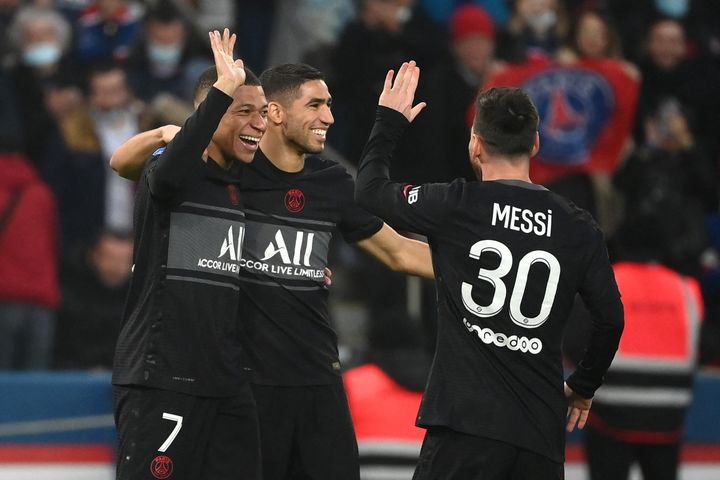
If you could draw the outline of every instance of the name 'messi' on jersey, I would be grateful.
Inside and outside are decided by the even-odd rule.
[[[491,225],[496,226],[500,226],[507,229],[523,233],[536,235],[550,237],[552,232],[552,211],[550,208],[545,212],[538,212],[509,205],[501,205],[494,202]]]

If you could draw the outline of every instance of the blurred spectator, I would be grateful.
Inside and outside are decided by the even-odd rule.
[[[450,25],[452,62],[440,65],[433,69],[424,71],[417,95],[418,100],[426,101],[428,106],[414,122],[413,126],[400,141],[390,173],[395,178],[402,178],[410,183],[441,182],[451,181],[461,177],[471,181],[476,179],[469,162],[468,152],[469,132],[465,118],[467,109],[473,102],[479,89],[495,66],[494,57],[494,26],[491,18],[482,8],[475,5],[463,5],[454,12]]]
[[[131,46],[141,29],[142,9],[139,4],[126,0],[94,0],[90,6],[81,15],[76,26],[78,60],[86,65],[97,61],[110,60],[121,62],[127,59]]]
[[[109,159],[116,148],[135,134],[156,127],[154,115],[133,97],[128,87],[125,73],[120,67],[110,64],[103,64],[95,67],[89,74],[89,107],[79,110],[61,122],[61,135],[54,139],[49,151],[45,176],[57,195],[60,213],[62,246],[64,252],[76,253],[87,248],[95,233],[103,227],[121,231],[129,231],[132,225],[132,213],[134,193],[133,183],[116,175],[109,167]]]
[[[0,156],[0,257],[0,369],[48,369],[52,353],[52,343],[55,325],[55,311],[60,299],[57,277],[57,222],[54,198],[28,161],[21,154],[3,152]]]
[[[39,167],[45,154],[48,139],[56,128],[57,121],[81,105],[81,94],[79,86],[82,82],[70,53],[72,31],[69,23],[59,14],[53,10],[34,7],[24,7],[18,11],[10,28],[10,35],[17,57],[10,74],[18,106],[19,120],[23,137],[23,152]]]
[[[675,199],[667,214],[674,212],[681,218],[672,220],[677,229],[670,233],[676,241],[666,245],[664,261],[672,268],[687,275],[700,276],[700,256],[707,246],[704,217],[707,213],[718,212],[718,184],[716,174],[710,167],[702,150],[698,149],[682,108],[675,99],[666,99],[644,118],[645,143],[637,148],[616,175],[614,180],[627,205],[627,209],[640,208],[649,201],[670,196]]]
[[[308,54],[317,57],[336,44],[339,36],[346,23],[353,18],[355,13],[352,0],[280,0],[278,4],[274,22],[267,61],[268,65],[274,65],[286,63],[308,62],[321,69],[326,66],[307,59]]]
[[[523,62],[529,57],[541,57],[552,58],[565,42],[569,27],[569,22],[561,0],[515,0],[514,8],[506,28],[500,31],[497,38],[497,55],[499,59],[515,63]]]
[[[568,62],[573,62],[579,58],[596,59],[613,59],[618,60],[622,58],[622,47],[620,37],[614,27],[611,19],[598,11],[589,9],[581,12],[576,20],[572,25],[568,39],[568,46],[560,50],[559,58]]]
[[[698,340],[703,311],[699,285],[694,279],[684,276],[662,264],[667,248],[677,241],[674,235],[682,226],[673,215],[675,198],[668,196],[650,199],[641,206],[630,206],[631,210],[618,235],[618,261],[613,266],[625,309],[625,327],[618,351],[602,386],[596,393],[588,422],[585,443],[591,480],[627,480],[632,463],[639,463],[644,478],[650,480],[676,480],[685,414],[692,401],[693,376],[697,366]],[[573,345],[582,334],[566,332],[566,351],[578,350]],[[582,329],[588,328],[589,319],[585,319]]]
[[[176,118],[164,115],[164,122],[182,124],[192,111],[192,91],[199,75],[210,65],[206,50],[205,43],[199,41],[193,29],[186,24],[181,14],[172,1],[163,0],[147,11],[144,24],[144,29],[128,60],[128,77],[133,91],[138,98],[150,104],[159,103],[161,107],[155,109],[159,114],[167,111],[162,105],[169,102],[181,103],[185,110]]]
[[[720,139],[717,134],[720,129],[720,117],[716,114],[720,106],[720,76],[714,66],[705,58],[689,58],[688,53],[685,31],[681,23],[674,19],[662,18],[653,23],[647,34],[646,43],[646,54],[639,63],[642,76],[641,92],[636,120],[636,138],[642,144],[644,129],[643,120],[666,98],[675,96],[688,111],[688,119],[692,132],[696,134],[698,144],[712,158],[716,158],[720,150]]]
[[[55,364],[56,368],[73,369],[111,369],[113,354],[128,289],[131,270],[133,247],[132,237],[126,233],[105,230],[99,234],[97,240],[82,258],[63,262],[60,273],[62,300],[58,313]]]
[[[328,79],[334,102],[333,106],[336,119],[335,129],[331,141],[353,164],[357,164],[361,152],[373,123],[378,97],[387,71],[412,58],[426,71],[431,71],[434,67],[447,59],[447,39],[442,27],[425,16],[415,5],[415,0],[363,0],[356,20],[348,23],[340,37],[339,43],[333,57],[334,72],[329,72]]]
[[[217,30],[222,31],[225,27],[235,32],[235,21],[238,4],[244,3],[231,0],[174,0],[177,6],[181,8],[187,20],[191,20],[195,28],[197,33],[201,34],[204,40],[208,31]]]

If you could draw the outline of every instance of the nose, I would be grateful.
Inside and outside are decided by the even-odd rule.
[[[266,130],[267,124],[267,120],[264,116],[259,113],[253,113],[250,124],[254,128],[263,132]]]
[[[331,109],[328,105],[324,105],[321,110],[320,116],[320,120],[327,125],[332,125],[334,122],[334,117],[332,113]]]

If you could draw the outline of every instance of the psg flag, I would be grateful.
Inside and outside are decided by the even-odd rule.
[[[571,64],[559,64],[543,58],[536,57],[526,63],[507,67],[494,73],[483,86],[483,90],[498,86],[519,86],[528,93],[538,109],[540,117],[540,152],[531,162],[530,174],[533,181],[540,184],[550,182],[560,176],[579,171],[613,173],[618,165],[623,148],[632,131],[639,90],[639,80],[630,74],[623,63],[612,59],[581,59]]]

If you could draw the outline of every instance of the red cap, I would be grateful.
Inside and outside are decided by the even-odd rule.
[[[472,35],[478,35],[493,39],[495,34],[495,29],[492,19],[484,9],[476,5],[470,4],[466,4],[457,8],[453,13],[450,24],[450,30],[452,41],[455,42],[462,40]]]

